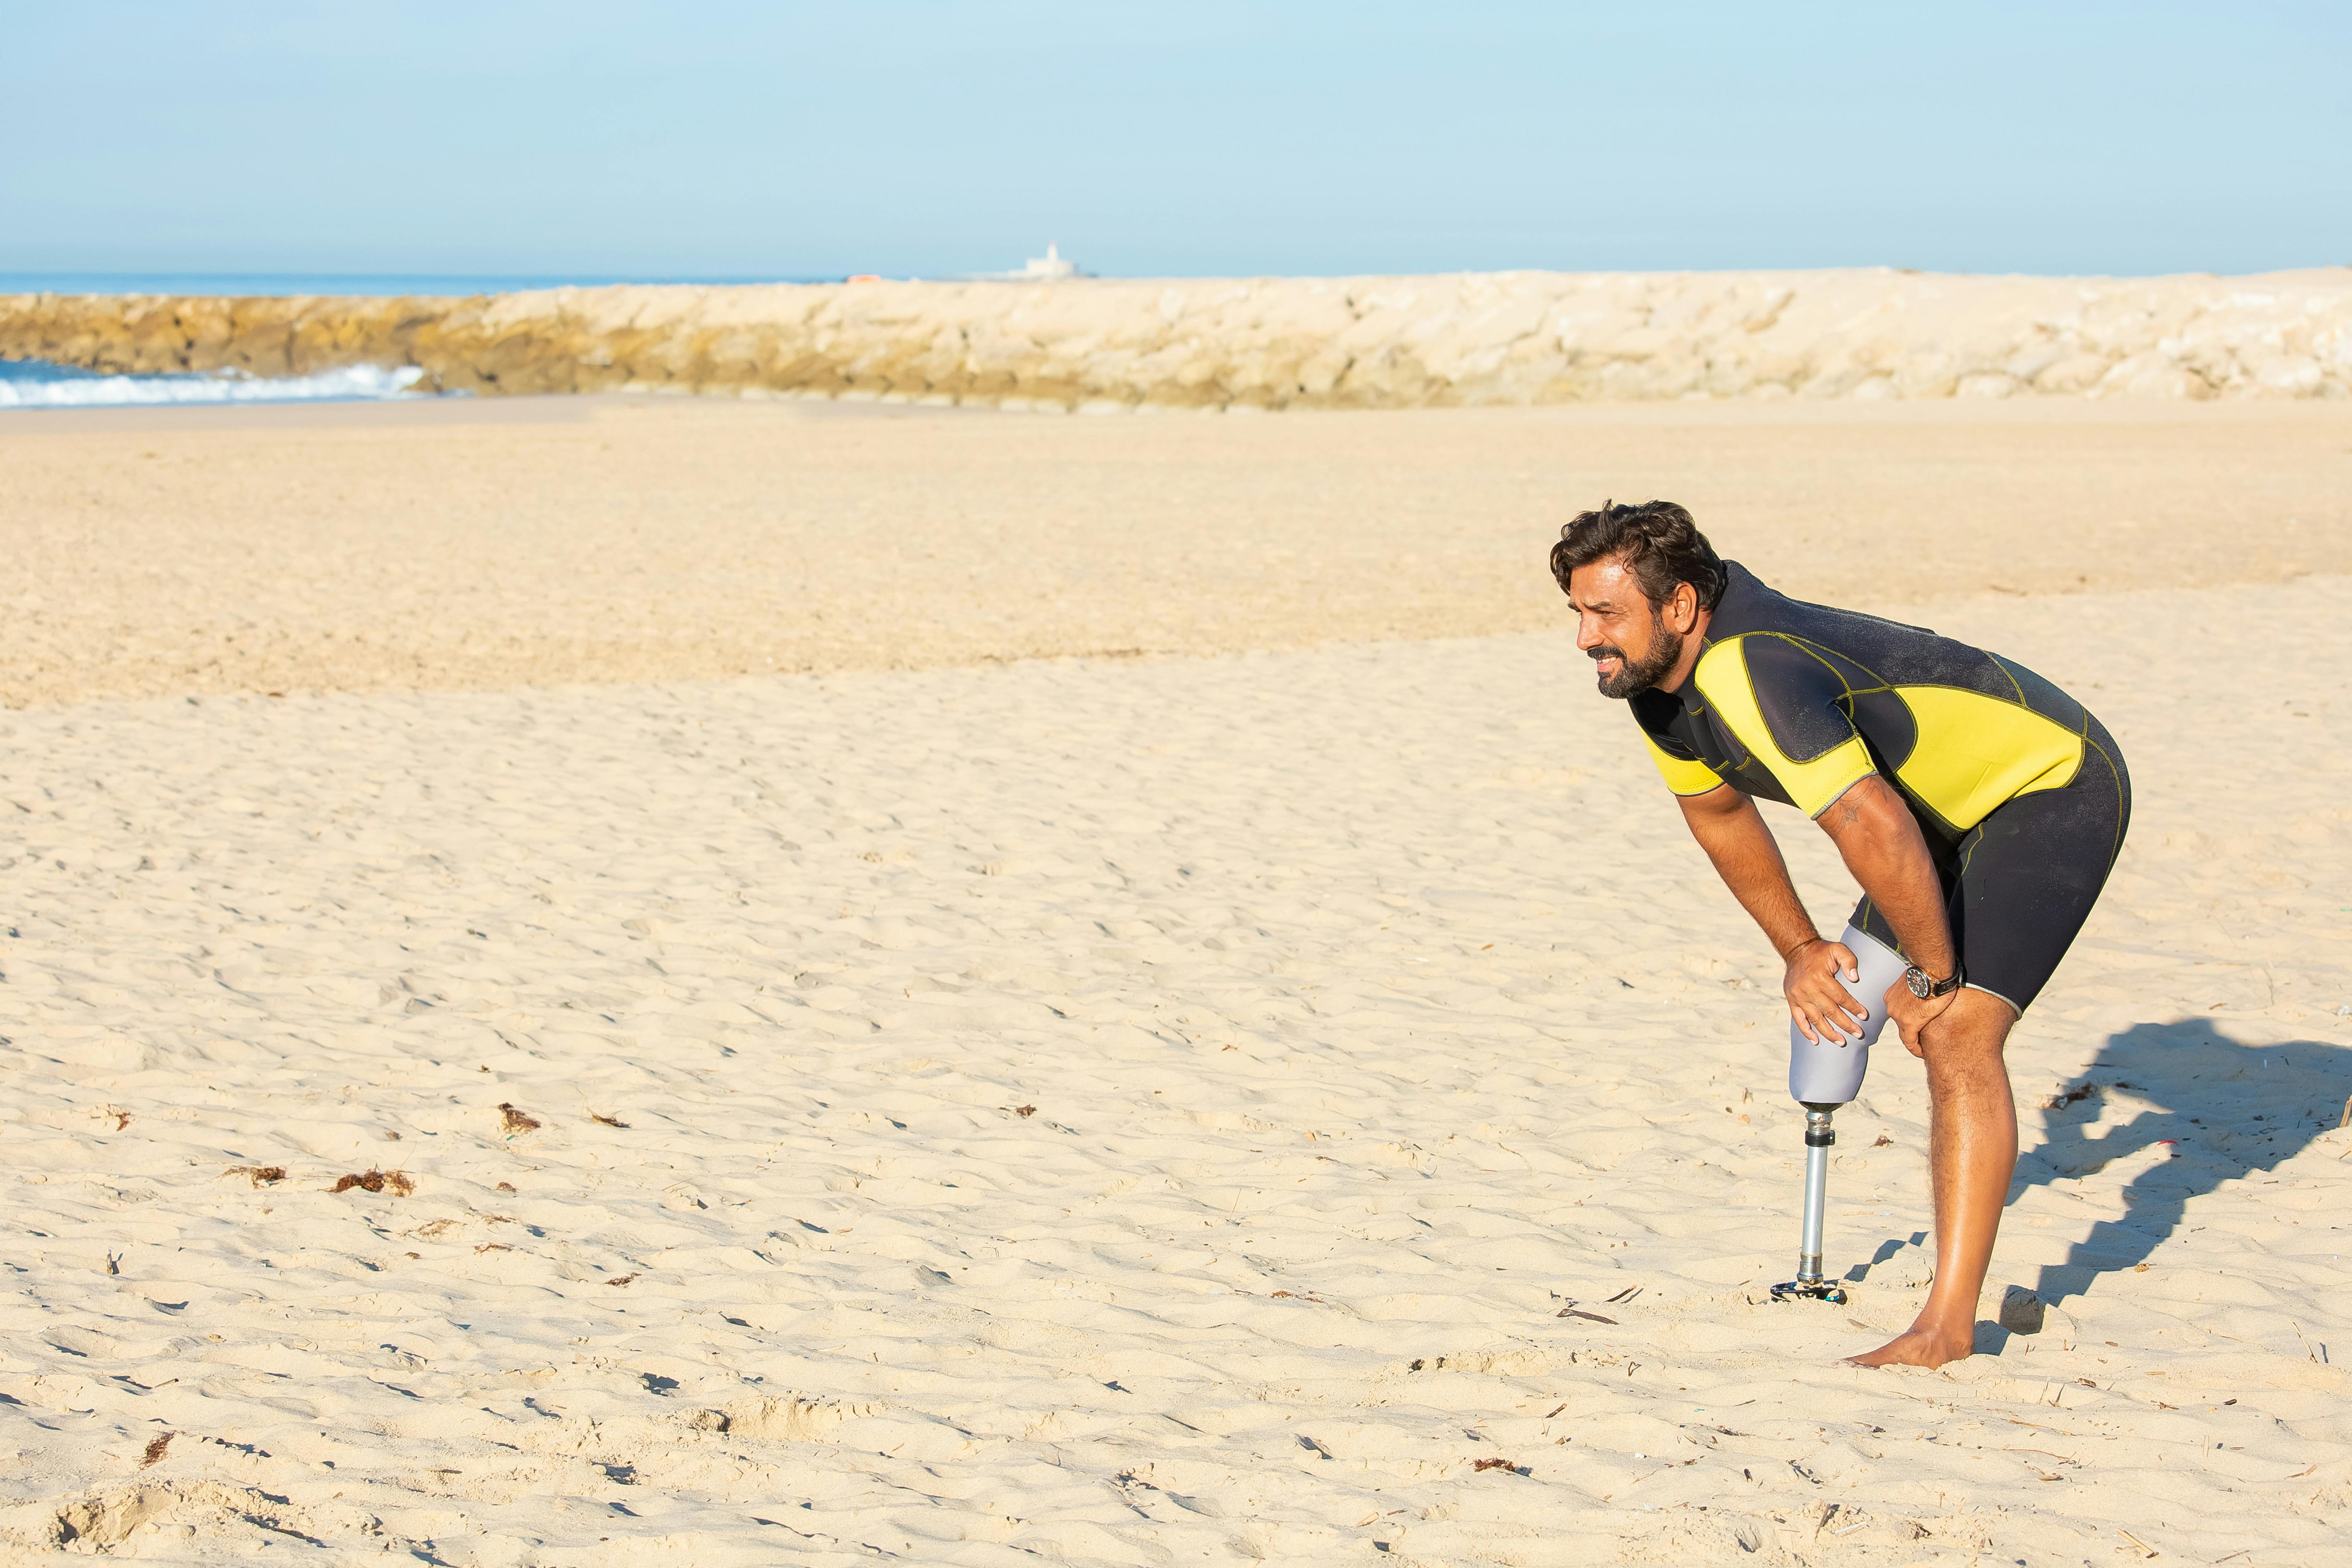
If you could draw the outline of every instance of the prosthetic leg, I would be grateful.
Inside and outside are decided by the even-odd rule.
[[[1833,1111],[1855,1099],[1866,1072],[1869,1050],[1888,1020],[1885,994],[1907,967],[1900,954],[1850,924],[1839,940],[1854,953],[1860,979],[1843,984],[1869,1014],[1858,1038],[1840,1035],[1810,1041],[1791,1021],[1789,1089],[1806,1112],[1806,1179],[1798,1278],[1771,1287],[1774,1300],[1813,1300],[1843,1304],[1848,1299],[1843,1288],[1826,1280],[1822,1270],[1829,1152],[1834,1142]]]

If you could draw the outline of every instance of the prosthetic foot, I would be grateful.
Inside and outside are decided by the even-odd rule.
[[[1848,1299],[1843,1288],[1826,1279],[1822,1269],[1829,1152],[1836,1141],[1832,1121],[1836,1110],[1855,1099],[1866,1072],[1869,1050],[1886,1023],[1885,993],[1900,977],[1906,964],[1897,953],[1850,924],[1839,938],[1855,955],[1859,979],[1843,984],[1868,1014],[1859,1037],[1840,1035],[1810,1041],[1791,1022],[1790,1091],[1806,1112],[1806,1176],[1798,1277],[1770,1288],[1773,1300],[1818,1300],[1842,1305]]]

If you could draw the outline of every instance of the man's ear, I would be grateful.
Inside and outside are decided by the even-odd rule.
[[[1695,587],[1687,583],[1678,583],[1668,603],[1669,623],[1677,635],[1687,635],[1695,628],[1697,611],[1697,599]]]

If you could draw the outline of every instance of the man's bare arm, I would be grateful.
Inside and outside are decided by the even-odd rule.
[[[1738,902],[1750,914],[1783,959],[1796,947],[1819,936],[1795,889],[1776,841],[1750,798],[1726,784],[1701,795],[1676,797],[1689,829]]]
[[[1956,963],[1940,881],[1918,824],[1894,788],[1874,773],[1854,784],[1816,819],[1836,845],[1851,874],[1893,928],[1909,961],[1937,978],[1952,974]]]
[[[1748,796],[1725,785],[1697,795],[1677,797],[1688,827],[1731,892],[1761,928],[1784,963],[1784,994],[1794,1020],[1810,1039],[1826,1033],[1857,1034],[1865,1015],[1836,978],[1840,973],[1857,974],[1853,954],[1843,944],[1822,940],[1794,888],[1775,839]]]

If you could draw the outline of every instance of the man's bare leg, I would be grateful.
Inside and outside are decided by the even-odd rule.
[[[1881,1348],[1851,1359],[1853,1364],[1937,1366],[1972,1353],[1976,1310],[2014,1170],[2018,1146],[2015,1110],[2002,1051],[2017,1016],[2005,1002],[1987,993],[1966,989],[1922,1031],[1931,1104],[1930,1159],[1937,1241],[1936,1276],[1927,1301],[1910,1330]]]

